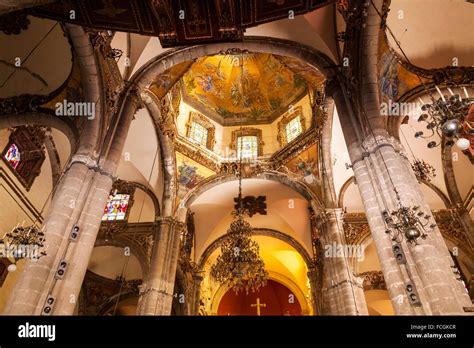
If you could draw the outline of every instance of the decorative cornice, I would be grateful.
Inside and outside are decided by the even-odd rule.
[[[281,164],[287,160],[294,157],[298,155],[304,151],[309,147],[317,142],[319,133],[318,128],[311,127],[299,138],[282,149],[273,154],[270,159],[271,162],[275,163],[275,165]]]
[[[174,147],[175,151],[179,152],[195,161],[204,166],[218,173],[220,165],[218,157],[214,155],[209,151],[205,150],[183,137],[178,135],[174,140]]]

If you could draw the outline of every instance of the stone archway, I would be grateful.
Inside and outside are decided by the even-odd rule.
[[[288,40],[266,37],[248,36],[242,42],[232,43],[219,43],[194,46],[173,49],[155,57],[145,64],[131,77],[128,89],[123,92],[127,97],[124,103],[124,110],[131,97],[139,94],[155,123],[161,146],[161,152],[164,165],[165,184],[173,189],[176,185],[175,160],[174,144],[165,130],[157,101],[147,92],[148,88],[153,82],[156,77],[164,73],[172,67],[187,61],[192,61],[204,56],[232,53],[243,50],[258,53],[266,53],[295,58],[321,71],[328,79],[334,76],[334,70],[329,68],[335,63],[323,53],[311,47]],[[163,206],[164,216],[172,216],[172,207],[176,194],[165,195]],[[135,113],[136,106],[129,111]],[[169,90],[174,86],[170,85]]]
[[[175,214],[175,218],[177,221],[184,222],[186,217],[187,210],[196,199],[205,192],[223,183],[238,180],[237,176],[233,174],[218,174],[203,180],[183,197]],[[323,209],[324,205],[319,197],[304,183],[293,180],[283,173],[275,171],[266,171],[262,173],[255,173],[244,178],[247,179],[257,179],[268,180],[280,183],[290,188],[303,196],[309,203],[314,202],[318,208]]]
[[[246,37],[243,42],[235,43],[221,43],[178,48],[170,50],[152,59],[138,70],[132,77],[128,86],[124,93],[126,97],[122,107],[125,114],[132,115],[137,109],[137,99],[141,99],[144,105],[150,113],[154,122],[160,142],[165,186],[167,190],[164,194],[162,203],[161,234],[168,237],[162,239],[163,245],[156,245],[154,250],[166,250],[166,255],[154,255],[156,265],[151,267],[159,270],[160,274],[166,274],[158,283],[158,277],[150,275],[150,280],[147,284],[150,290],[144,299],[140,308],[140,313],[145,314],[160,313],[166,315],[171,308],[171,302],[163,296],[167,293],[171,294],[175,276],[180,243],[178,230],[186,220],[187,208],[194,199],[192,195],[200,188],[195,189],[176,207],[176,194],[177,180],[175,150],[173,138],[173,129],[166,124],[170,117],[161,114],[161,105],[148,89],[156,77],[164,73],[172,67],[184,62],[192,61],[204,56],[235,53],[243,50],[258,53],[266,53],[295,58],[320,71],[328,78],[334,76],[334,71],[328,67],[334,64],[326,55],[310,47],[286,40],[264,37]],[[322,208],[323,206],[319,198],[304,184],[292,180],[284,174],[272,171],[265,171],[259,178],[278,181],[294,189],[315,206]],[[212,187],[220,182],[234,180],[236,175],[219,174],[214,177],[204,180],[199,187]]]
[[[317,307],[316,302],[322,300],[314,298],[314,291],[308,292],[312,294],[309,298],[304,292],[301,285],[289,276],[271,269],[267,269],[269,274],[268,279],[278,283],[290,290],[291,293],[301,306],[301,315],[312,315]],[[314,260],[302,245],[292,237],[287,234],[276,230],[263,228],[254,228],[252,234],[256,237],[270,237],[281,241],[288,245],[301,256],[303,264],[308,272],[306,278],[309,282],[309,271],[313,264]],[[209,269],[206,269],[208,260],[218,249],[222,243],[227,237],[224,235],[217,239],[208,246],[201,256],[197,264],[197,273],[205,276]],[[208,306],[211,314],[217,314],[219,305],[224,296],[228,293],[229,289],[225,286],[221,285],[213,292]],[[203,284],[202,282],[199,287],[195,288],[195,298],[199,298]],[[195,308],[196,315],[199,309]]]

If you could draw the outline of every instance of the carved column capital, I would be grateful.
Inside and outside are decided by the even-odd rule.
[[[404,148],[400,141],[395,138],[391,136],[379,135],[374,136],[370,136],[365,139],[361,144],[363,149],[368,153],[372,153],[376,151],[381,147],[386,146],[390,146],[398,153],[403,157],[407,159],[407,155]]]
[[[344,213],[342,208],[332,208],[328,209],[325,209],[324,212],[326,218],[330,220],[342,221]]]

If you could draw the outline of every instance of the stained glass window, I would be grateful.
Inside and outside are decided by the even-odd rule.
[[[302,133],[302,128],[300,116],[298,116],[294,118],[286,125],[286,135],[287,141],[288,143],[295,139],[297,137]]]
[[[103,221],[113,221],[124,220],[125,218],[129,202],[130,196],[129,194],[111,194],[108,200],[104,210],[104,214],[102,218]]]
[[[10,164],[13,169],[16,169],[20,162],[20,153],[18,148],[13,142],[10,147],[7,151],[4,157],[5,157],[6,161]]]
[[[199,123],[193,121],[191,127],[190,133],[190,137],[196,142],[204,146],[208,145],[207,144],[208,133],[208,129],[203,126]]]
[[[258,140],[257,136],[243,136],[237,138],[238,158],[242,157],[242,159],[248,158],[249,159],[253,159],[257,157],[258,151]]]

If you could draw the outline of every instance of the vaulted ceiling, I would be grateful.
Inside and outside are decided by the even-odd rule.
[[[239,124],[241,117],[244,124],[253,124],[270,123],[283,113],[288,110],[289,105],[296,102],[307,93],[307,86],[303,77],[295,73],[281,63],[275,55],[256,53],[247,53],[242,55],[220,55],[204,57],[195,62],[183,77],[183,92],[184,100],[221,124],[230,126]]]

